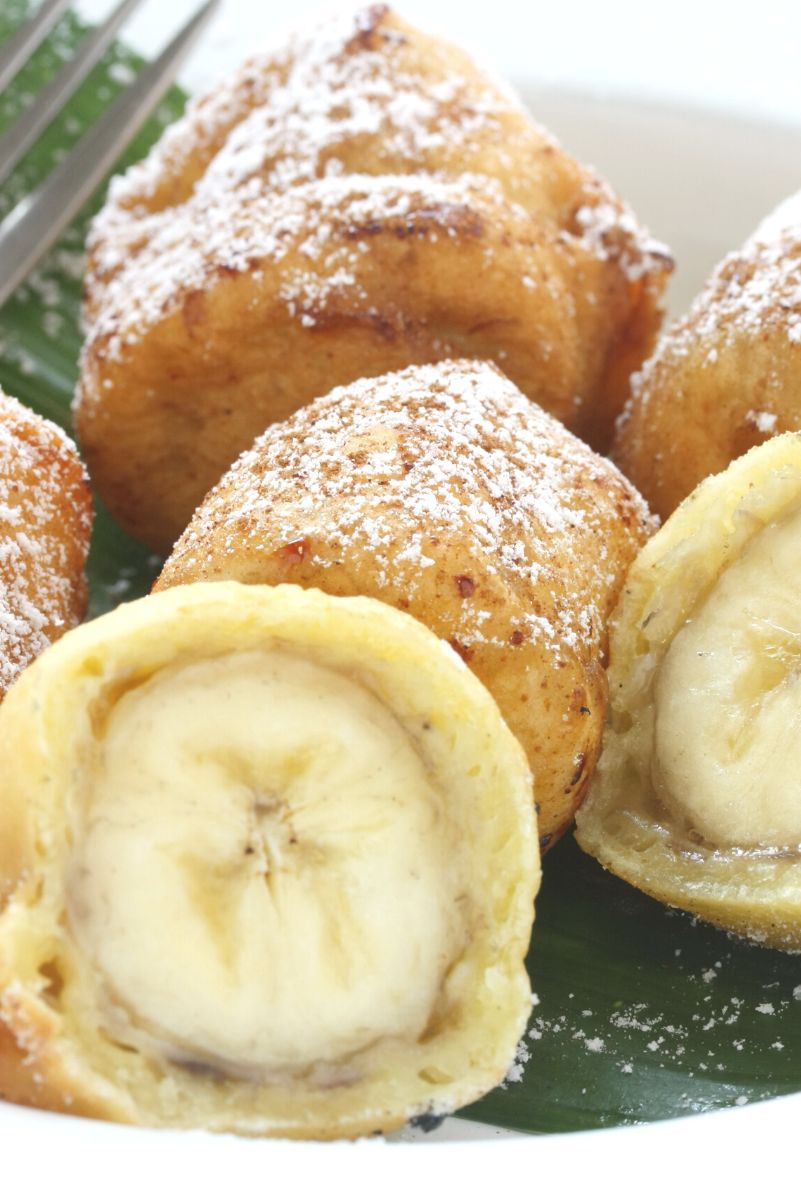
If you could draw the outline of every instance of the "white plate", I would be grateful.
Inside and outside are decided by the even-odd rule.
[[[86,1200],[151,1193],[159,1198],[271,1194],[290,1188],[292,1196],[396,1197],[417,1189],[423,1197],[494,1192],[507,1197],[519,1189],[541,1192],[550,1184],[573,1195],[607,1180],[618,1197],[683,1193],[701,1197],[705,1185],[731,1197],[764,1186],[767,1163],[774,1182],[796,1167],[795,1131],[801,1121],[801,1094],[732,1110],[646,1126],[568,1135],[519,1136],[452,1119],[433,1135],[326,1145],[247,1141],[230,1136],[144,1131],[31,1111],[0,1103],[0,1197],[12,1196],[8,1181],[25,1178],[25,1188],[12,1194],[27,1197],[53,1195],[71,1181]],[[675,311],[684,308],[711,267],[725,252],[736,247],[770,208],[801,185],[801,130],[790,125],[762,124],[715,113],[525,87],[520,87],[533,112],[579,157],[596,165],[657,235],[673,248],[678,266],[670,304]],[[536,1057],[526,1070],[536,1073]]]

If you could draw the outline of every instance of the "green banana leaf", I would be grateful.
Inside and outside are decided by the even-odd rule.
[[[568,1131],[647,1121],[741,1104],[801,1089],[801,958],[743,944],[649,900],[605,873],[567,837],[548,855],[528,968],[538,999],[508,1083],[465,1111],[463,1115],[498,1126],[533,1132]],[[0,382],[8,392],[68,428],[80,346],[79,309],[82,249],[88,217],[100,201],[98,196],[0,314]],[[119,45],[109,53],[0,194],[0,217],[37,183],[107,105],[129,69],[139,66],[137,57]],[[160,564],[120,531],[99,505],[90,565],[92,615],[144,593]],[[21,111],[27,97],[51,77],[64,50],[76,44],[83,31],[79,21],[69,14],[0,102],[0,131]],[[140,158],[165,126],[181,112],[185,98],[174,88],[129,148],[122,165]],[[0,41],[23,19],[25,0],[6,0],[0,9]]]

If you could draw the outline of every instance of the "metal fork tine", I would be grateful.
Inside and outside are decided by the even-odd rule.
[[[44,0],[34,15],[10,36],[0,49],[0,92],[2,92],[24,63],[30,57],[63,12],[70,4],[71,0]]]
[[[174,77],[184,56],[217,6],[220,0],[209,0],[185,25],[156,59],[142,70],[135,81],[114,103],[39,188],[21,201],[0,225],[0,305],[6,300],[77,212],[111,168],[124,147]]]
[[[84,39],[76,53],[64,65],[10,129],[0,137],[0,183],[6,180],[20,160],[60,110],[66,100],[76,89],[108,47],[125,19],[143,0],[122,0],[103,23]]]

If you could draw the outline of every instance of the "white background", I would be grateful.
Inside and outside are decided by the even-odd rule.
[[[511,80],[700,105],[801,123],[801,3],[797,0],[671,0],[657,5],[650,0],[538,0],[525,4],[502,0],[472,4],[455,0],[397,0],[399,13],[428,30],[441,32],[489,60]],[[250,51],[275,38],[287,21],[300,22],[322,7],[318,3],[296,0],[290,5],[264,0],[222,0],[221,7],[182,76],[191,89],[208,87]],[[145,0],[141,13],[131,21],[125,36],[151,53],[197,4],[197,0]],[[108,10],[111,0],[83,0],[82,10],[96,15]]]

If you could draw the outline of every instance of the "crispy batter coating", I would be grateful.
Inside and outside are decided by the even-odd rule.
[[[604,664],[607,619],[627,568],[651,528],[644,504],[617,471],[526,398],[493,365],[463,361],[413,368],[339,389],[264,433],[207,497],[167,562],[156,586],[229,578],[248,583],[295,583],[337,595],[368,595],[408,611],[449,642],[490,690],[532,764],[543,848],[565,829],[586,790],[599,750],[606,695]]]
[[[235,77],[195,104],[143,162],[115,185],[90,237],[85,313],[87,332],[76,411],[80,440],[99,490],[122,525],[157,550],[167,551],[208,489],[264,428],[337,385],[417,363],[464,355],[495,359],[524,392],[604,450],[634,370],[650,350],[660,316],[659,301],[671,264],[664,248],[650,239],[610,189],[534,124],[513,96],[485,75],[460,51],[415,32],[381,4],[331,18],[247,63]]]
[[[87,479],[73,444],[60,429],[0,391],[0,699],[26,665],[60,635],[82,619],[88,598],[84,573],[92,519],[92,505]]]
[[[663,519],[708,475],[723,471],[731,461],[777,433],[801,430],[801,193],[789,198],[761,224],[741,250],[728,256],[716,269],[686,316],[675,323],[661,340],[653,357],[633,380],[633,395],[621,420],[612,457]]]

